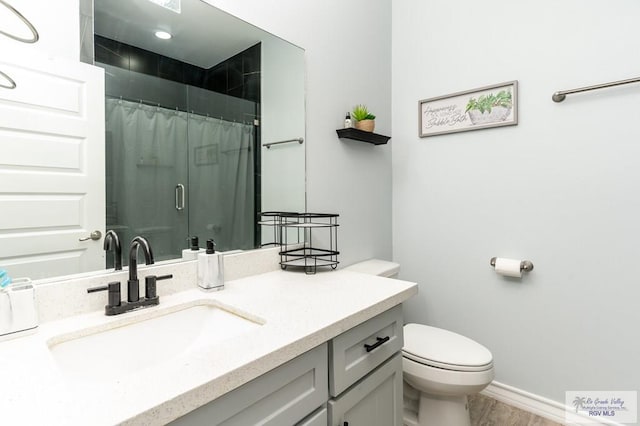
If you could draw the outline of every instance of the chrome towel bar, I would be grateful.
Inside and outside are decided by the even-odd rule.
[[[267,143],[262,145],[262,146],[267,148],[268,149],[273,145],[283,144],[286,143],[297,142],[300,144],[302,144],[304,140],[301,136],[300,138],[291,139],[275,142]]]
[[[555,92],[552,96],[552,100],[558,103],[564,101],[566,97],[566,95],[571,94],[594,90],[628,84],[640,82],[640,77],[634,78],[623,80],[613,82],[590,86],[575,89],[560,91]]]

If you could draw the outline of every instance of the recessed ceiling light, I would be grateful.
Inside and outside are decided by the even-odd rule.
[[[170,33],[163,31],[156,31],[155,34],[156,37],[165,40],[167,40],[172,38],[172,36]]]

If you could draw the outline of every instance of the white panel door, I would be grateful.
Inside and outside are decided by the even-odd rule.
[[[81,63],[62,60],[34,59],[6,62],[6,58],[0,58],[0,70],[12,77],[18,87],[12,90],[0,88],[0,267],[7,269],[12,277],[29,277],[33,279],[104,269],[104,253],[102,249],[102,239],[79,241],[95,230],[105,233],[104,110],[104,73],[102,69]]]

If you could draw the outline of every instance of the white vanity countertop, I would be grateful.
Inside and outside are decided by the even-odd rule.
[[[320,272],[314,275],[285,271],[275,271],[227,282],[224,291],[207,293],[194,289],[162,297],[159,306],[107,318],[102,311],[41,324],[35,334],[0,343],[0,425],[62,425],[165,424],[226,393],[386,310],[405,301],[417,292],[417,284],[339,270]],[[263,325],[215,346],[188,347],[180,354],[165,360],[152,367],[113,379],[88,380],[70,379],[60,371],[47,346],[51,339],[81,328],[107,326],[111,323],[147,315],[154,310],[162,310],[203,299],[212,300],[229,310],[249,314],[265,321]]]

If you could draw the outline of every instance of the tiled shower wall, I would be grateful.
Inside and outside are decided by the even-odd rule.
[[[260,73],[261,51],[259,43],[208,69],[202,68],[113,40],[95,35],[95,61],[132,71],[141,73],[236,97],[258,103],[260,99]]]

